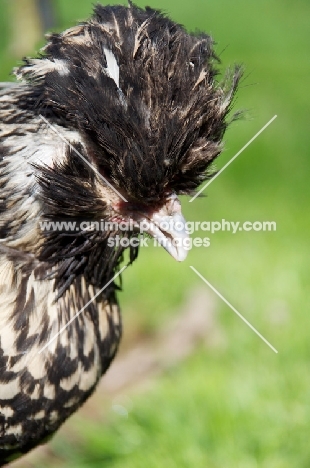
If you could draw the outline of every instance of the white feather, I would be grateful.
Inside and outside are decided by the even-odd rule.
[[[103,48],[107,64],[107,68],[105,68],[106,73],[113,79],[119,89],[119,67],[117,62],[115,56],[112,51],[104,47]]]

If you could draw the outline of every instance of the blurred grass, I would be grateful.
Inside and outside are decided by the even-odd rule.
[[[201,348],[179,367],[166,372],[145,394],[133,396],[128,417],[122,417],[110,411],[98,421],[81,419],[78,413],[69,423],[70,428],[75,427],[75,437],[64,431],[51,442],[53,456],[30,466],[140,468],[144,467],[251,468],[306,468],[310,466],[310,450],[308,441],[310,414],[309,217],[309,142],[310,4],[308,0],[263,0],[259,2],[219,0],[192,1],[152,0],[147,4],[165,10],[171,17],[191,30],[201,29],[214,35],[224,68],[236,62],[245,64],[246,72],[234,108],[247,108],[246,119],[233,124],[225,136],[226,146],[216,165],[221,168],[274,114],[279,116],[206,191],[207,196],[190,203],[183,199],[184,213],[189,221],[218,220],[273,220],[277,222],[277,232],[201,233],[212,240],[210,248],[193,248],[184,264],[177,264],[162,249],[142,249],[138,261],[124,273],[124,292],[120,293],[126,335],[149,334],[176,313],[189,289],[200,282],[188,266],[193,265],[280,351],[277,356],[224,304],[219,301],[218,320],[225,339],[221,345],[208,349]],[[93,2],[86,0],[56,0],[60,30],[88,17]],[[6,80],[14,61],[9,52],[9,30],[6,12],[7,1],[0,0],[0,45],[1,79]]]

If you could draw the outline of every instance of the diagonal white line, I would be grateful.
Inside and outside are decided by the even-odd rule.
[[[118,194],[123,201],[128,202],[128,200],[100,173],[76,148],[73,147],[73,145],[52,125],[43,115],[39,114],[40,118],[62,139],[86,164],[110,187],[114,192]]]
[[[277,117],[277,115],[276,115],[271,119],[242,147],[236,155],[232,157],[228,163],[226,163],[220,171],[216,173],[216,175],[205,184],[189,201],[190,202],[194,201],[196,198],[203,191],[221,174],[238,156],[258,137]]]
[[[250,324],[247,319],[246,319],[226,300],[209,282],[192,266],[189,267],[214,291],[238,316],[242,320],[263,340],[275,353],[279,353],[278,352],[264,337],[264,336],[259,333],[255,328],[255,327]]]
[[[38,353],[39,354],[41,354],[66,328],[82,313],[89,304],[91,304],[102,291],[107,288],[107,286],[117,278],[127,267],[127,265],[125,265],[120,271],[115,274],[113,278],[106,283],[90,300],[73,316],[52,338],[42,347]]]

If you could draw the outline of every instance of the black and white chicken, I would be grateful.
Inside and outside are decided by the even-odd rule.
[[[121,337],[121,319],[116,294],[118,287],[114,276],[119,271],[124,247],[110,241],[119,236],[129,240],[136,237],[142,222],[148,222],[148,231],[176,260],[183,260],[187,252],[181,241],[186,235],[178,194],[193,194],[202,181],[211,176],[210,165],[221,151],[221,141],[227,125],[227,116],[242,71],[237,66],[222,83],[217,81],[216,57],[212,39],[206,34],[188,34],[183,27],[151,8],[141,9],[130,3],[128,7],[96,5],[91,19],[59,34],[50,34],[40,57],[27,60],[16,71],[18,83],[5,83],[0,86],[0,419],[0,464],[5,463],[45,441],[91,394],[114,357]],[[131,230],[114,229],[69,231],[42,230],[39,222],[58,219],[121,222],[131,221]],[[130,245],[129,262],[137,258],[138,248]],[[162,228],[161,222],[168,220],[169,227]]]

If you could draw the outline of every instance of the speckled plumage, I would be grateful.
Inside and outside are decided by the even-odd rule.
[[[4,463],[17,454],[26,452],[52,434],[89,396],[116,353],[121,334],[121,322],[116,296],[117,285],[113,282],[40,354],[42,348],[113,276],[119,267],[124,249],[109,246],[110,231],[69,233],[40,231],[38,221],[45,219],[134,219],[139,224],[142,215],[151,220],[155,215],[172,216],[180,210],[175,194],[190,194],[210,175],[209,166],[221,150],[221,141],[227,125],[226,119],[241,74],[238,66],[223,84],[216,83],[216,59],[211,38],[207,34],[190,35],[180,26],[151,8],[139,9],[131,4],[127,7],[96,7],[92,19],[60,34],[51,35],[41,57],[27,60],[15,73],[21,82],[0,86],[0,213],[0,462]],[[90,168],[77,156],[75,149],[127,199],[127,204]],[[58,138],[40,115],[47,119],[71,145]],[[130,262],[137,257],[137,248],[130,247]],[[133,231],[121,235],[135,236]]]

